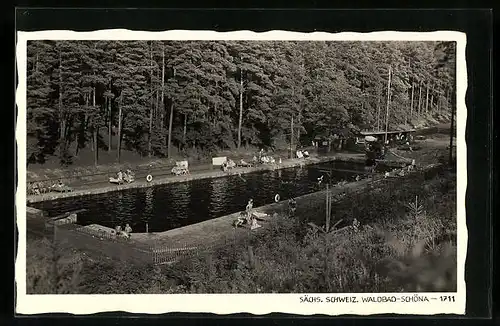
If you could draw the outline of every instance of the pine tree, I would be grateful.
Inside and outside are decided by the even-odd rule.
[[[54,48],[53,42],[47,41],[28,41],[27,76],[27,139],[28,143],[27,154],[28,162],[45,162],[45,156],[54,153],[56,145],[52,140],[58,135],[54,131],[53,121],[57,120],[57,113],[54,107],[55,103],[54,98],[54,90],[50,77],[57,58]]]
[[[114,84],[119,90],[119,95],[117,98],[119,111],[118,116],[118,138],[117,159],[120,160],[122,141],[125,140],[127,145],[137,151],[142,155],[146,153],[145,139],[148,129],[148,118],[147,120],[148,102],[152,95],[147,86],[147,74],[149,66],[147,51],[147,43],[144,41],[129,41],[125,42],[120,42],[117,51],[117,56],[118,72]]]
[[[99,149],[107,142],[108,152],[116,148],[118,161],[123,147],[143,155],[174,157],[173,147],[187,151],[190,147],[197,153],[244,146],[292,146],[322,133],[344,132],[355,129],[384,129],[386,117],[390,128],[399,128],[404,124],[417,124],[433,116],[440,118],[449,117],[455,96],[455,45],[450,42],[373,42],[193,41],[65,41],[30,41],[28,45],[27,98],[29,162],[43,161],[46,156],[58,154],[63,164],[70,164],[72,155],[78,156],[82,148],[89,147],[94,153],[94,163],[98,165]],[[392,70],[390,87],[388,89],[388,67]],[[116,130],[118,143],[111,144]],[[102,130],[106,130],[106,137],[101,137]]]

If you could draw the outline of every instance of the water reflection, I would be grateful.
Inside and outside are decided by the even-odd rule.
[[[211,184],[210,201],[210,205],[214,213],[219,213],[223,211],[225,204],[225,199],[230,192],[229,186],[229,182],[230,178],[218,178],[212,180]]]
[[[300,179],[304,176],[306,169],[302,168],[304,167],[299,167],[298,169],[297,167],[295,174],[295,178],[296,180]]]
[[[116,201],[110,200],[111,198],[108,199],[109,204],[115,208],[116,214],[117,212],[116,217],[115,224],[118,225],[124,224],[124,222],[127,218],[127,211],[126,202],[124,199],[124,194],[120,191],[117,196]]]
[[[149,216],[152,213],[153,209],[154,192],[154,188],[152,187],[146,189],[145,198],[145,214]]]

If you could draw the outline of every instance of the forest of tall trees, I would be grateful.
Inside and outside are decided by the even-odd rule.
[[[132,150],[143,156],[170,157],[176,152],[194,148],[206,152],[250,146],[274,146],[278,142],[290,142],[290,135],[294,135],[294,143],[334,129],[385,129],[386,116],[390,127],[414,124],[426,117],[450,111],[455,90],[455,42],[407,42],[225,41],[29,41],[27,69],[27,156],[30,162],[42,162],[49,156],[58,156],[62,163],[69,162],[82,148],[90,148],[95,154],[95,165],[99,159],[99,150],[115,153],[118,162],[122,148]]]

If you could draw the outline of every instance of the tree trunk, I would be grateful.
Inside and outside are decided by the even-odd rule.
[[[150,75],[151,81],[150,79],[151,95],[150,111],[149,122],[149,128],[148,147],[148,157],[152,157],[152,136],[153,116],[154,105],[153,92],[153,54],[152,43],[151,41],[150,54]]]
[[[388,79],[387,98],[386,114],[385,125],[385,135],[384,142],[387,142],[387,138],[388,126],[389,113],[391,86],[391,78],[392,68],[393,67],[389,66]]]
[[[160,98],[159,96],[160,92],[157,86],[156,91],[156,95],[155,114],[155,126],[159,126],[160,124],[160,132],[161,132],[163,128],[163,124],[160,118]],[[159,80],[159,69],[157,69],[157,80]]]
[[[173,122],[174,108],[174,104],[173,99],[170,106],[170,109],[169,124],[168,133],[167,154],[167,158],[171,158],[171,146],[172,130]]]
[[[454,128],[454,120],[455,110],[456,100],[455,93],[454,93],[456,89],[456,83],[455,79],[453,83],[453,87],[454,89],[450,91],[451,101],[451,114],[450,129],[450,133],[449,154],[449,165],[452,166],[453,164],[453,148]]]
[[[410,124],[413,119],[413,108],[414,90],[415,86],[413,82],[412,84],[411,89],[411,96],[410,113]]]
[[[426,96],[425,112],[427,115],[428,111],[428,106],[429,102],[428,104],[429,96],[429,82],[427,83]]]
[[[170,158],[171,158],[171,148],[172,128],[173,123],[174,105],[174,99],[172,96],[170,109],[169,124],[168,134],[167,153],[167,157]],[[173,75],[175,78],[176,73],[175,68],[173,68]]]
[[[93,96],[92,101],[93,109],[92,107],[93,114],[98,114],[97,113],[96,102],[96,88],[94,85],[92,92]],[[95,119],[94,123],[91,125],[95,125],[97,123],[97,119]],[[88,126],[88,123],[87,125],[88,120],[86,118],[86,126]],[[95,110],[95,113],[94,112]]]
[[[85,112],[83,123],[82,122],[81,135],[79,136],[83,136],[84,143],[85,145],[86,137],[86,133],[88,125],[88,122],[90,118],[87,112]],[[92,136],[90,139],[91,149],[92,153],[94,150],[94,146],[93,139]],[[79,145],[78,144],[77,150],[79,149]]]
[[[242,124],[243,110],[243,76],[241,68],[240,71],[240,90],[239,103],[240,105],[239,110],[239,114],[238,133],[238,141],[237,148],[240,149],[241,145]]]
[[[184,114],[184,118],[183,133],[183,142],[185,145],[186,141],[187,127],[187,114]]]
[[[76,146],[75,147],[75,157],[78,157],[78,153],[79,151],[81,138],[80,138],[83,133],[84,136],[85,127],[85,123],[87,119],[87,113],[85,113],[84,116],[83,120],[81,122],[80,127],[77,131],[75,137]],[[91,151],[93,151],[93,145],[91,142]],[[87,101],[88,103],[88,98]]]
[[[434,102],[434,92],[433,94],[434,90],[432,88],[431,90],[430,105],[430,111],[433,111],[433,107],[435,107]]]
[[[377,107],[377,131],[380,131],[380,120],[381,108],[380,104],[381,98],[381,94],[378,94]]]
[[[301,121],[301,111],[299,108],[298,117],[298,123],[297,138],[300,143],[301,131],[301,126],[302,128]]]
[[[117,159],[119,164],[120,162],[121,148],[122,126],[122,100],[121,98],[119,106],[118,125],[118,133],[117,138],[118,136],[117,153]]]
[[[79,131],[76,135],[76,141],[75,156],[78,156],[79,148],[80,148],[79,143],[80,139],[80,135],[84,135],[85,137],[86,126],[88,118],[89,97],[90,97],[89,94],[85,94],[85,105],[86,109],[84,114],[84,118],[81,124],[80,130]],[[91,139],[91,150],[93,153],[94,149],[93,139]]]
[[[447,96],[448,94],[446,90],[444,90],[442,95],[440,94],[439,93],[438,108],[439,113],[443,114],[443,107],[447,104],[445,104],[447,100]]]
[[[294,128],[293,115],[292,113],[291,122],[291,126],[290,124],[291,129],[290,142],[290,158],[292,159],[294,158],[293,151],[293,140],[294,134],[293,130]]]
[[[98,121],[97,118],[94,118],[93,129],[93,136],[95,149],[94,154],[94,163],[96,167],[98,164],[98,138],[99,124],[96,122]],[[95,110],[96,104],[96,88],[94,85],[93,92],[93,106]]]
[[[405,118],[404,125],[406,126],[408,124],[409,114],[407,109],[405,107],[404,113],[405,111]],[[409,90],[407,87],[406,91],[406,95],[408,96],[409,99],[410,97]]]
[[[112,100],[110,96],[108,99],[108,153],[111,153],[112,147]],[[110,93],[111,91],[111,81],[110,83]]]
[[[422,85],[423,84],[419,83],[419,92],[418,109],[418,116],[420,119],[421,111],[421,101]]]
[[[441,109],[447,110],[449,101],[448,96],[448,89],[445,90],[444,99],[444,104],[442,103],[443,104]]]
[[[62,95],[63,91],[62,70],[62,56],[60,51],[59,54],[59,91],[58,103],[59,123],[59,147],[61,154],[65,151],[65,131],[66,127],[64,114],[63,111],[63,104]]]
[[[298,138],[299,142],[301,138],[302,120],[303,100],[304,84],[304,75],[302,75],[300,81],[300,93],[299,91],[300,96],[298,112],[298,124],[299,126],[297,134],[298,134]],[[301,64],[302,71],[305,71],[305,65],[303,60]]]
[[[79,156],[78,155],[79,145],[80,138],[79,135],[79,131],[78,133],[77,131],[75,139],[76,144],[75,151],[75,157]],[[71,148],[71,142],[69,147]]]
[[[94,141],[96,149],[95,148],[94,155],[94,163],[96,167],[98,164],[98,131],[96,127],[94,127],[94,133],[93,131],[94,137]]]
[[[161,126],[161,130],[163,130],[164,122],[164,112],[165,108],[164,99],[164,94],[165,74],[165,57],[164,44],[162,47],[162,76],[161,95],[160,116],[161,116],[160,120]]]

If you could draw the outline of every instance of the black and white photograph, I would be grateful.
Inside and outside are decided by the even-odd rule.
[[[57,311],[80,313],[114,310],[159,313],[175,311],[228,313],[233,312],[265,313],[278,312],[341,314],[402,313],[465,313],[465,287],[464,273],[467,239],[465,220],[465,95],[467,80],[465,65],[465,36],[457,32],[408,33],[404,32],[344,33],[235,32],[231,33],[184,31],[156,33],[111,30],[82,33],[65,31],[19,32],[17,50],[19,81],[16,97],[18,108],[17,130],[19,185],[16,196],[20,252],[16,264],[18,309],[28,312]]]

